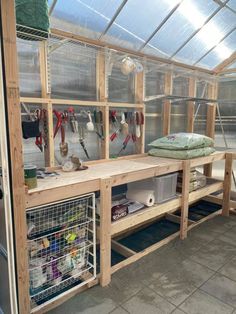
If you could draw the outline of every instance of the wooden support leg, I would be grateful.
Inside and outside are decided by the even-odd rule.
[[[207,119],[206,124],[207,122],[206,131],[206,136],[210,137],[214,139],[215,137],[215,128],[216,110],[216,105],[214,104],[208,104],[207,111]],[[211,177],[212,175],[212,164],[213,163],[204,165],[204,175],[208,176],[206,177]]]
[[[100,180],[100,270],[100,285],[104,287],[110,283],[111,279],[111,200],[111,178],[105,178]]]
[[[182,192],[181,211],[181,218],[180,233],[180,237],[182,240],[186,238],[187,237],[188,221],[188,217],[189,197],[189,192],[190,172],[190,161],[188,160],[184,161],[183,162],[183,175]]]
[[[233,166],[233,155],[230,153],[226,153],[225,169],[224,182],[223,196],[222,211],[222,215],[225,216],[229,216],[230,204],[231,183],[232,170]]]

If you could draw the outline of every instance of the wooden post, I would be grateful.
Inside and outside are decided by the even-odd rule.
[[[143,106],[140,110],[143,114],[144,118],[144,124],[141,128],[141,136],[138,140],[137,138],[136,147],[136,152],[137,154],[141,153],[140,154],[144,153],[145,149],[145,106],[143,103],[144,95],[144,72],[140,72],[135,75],[135,103],[139,104],[143,104]]]
[[[109,284],[111,280],[111,213],[112,201],[111,178],[105,178],[100,180],[100,282],[101,286],[105,286]]]
[[[162,118],[163,124],[162,128],[163,132],[163,136],[165,136],[169,134],[170,132],[171,112],[171,104],[170,100],[165,100],[162,107]],[[164,87],[165,95],[170,95],[172,94],[173,86],[172,74],[173,73],[169,72],[165,74],[165,83]]]
[[[188,103],[187,112],[187,132],[194,132],[194,103],[193,101],[189,101]],[[196,82],[195,78],[189,78],[189,96],[192,97],[196,97]]]
[[[54,148],[53,127],[53,112],[52,103],[46,103],[48,104],[44,104],[43,103],[42,108],[47,110],[47,127],[48,131],[47,136],[47,147],[45,147],[45,152],[44,150],[45,158],[45,166],[50,167],[54,167],[55,163],[54,152]],[[40,42],[39,54],[40,58],[39,57],[40,64],[40,68],[41,90],[41,94],[42,98],[50,98],[50,94],[48,90],[47,91],[48,83],[48,76],[47,55],[47,43],[47,41]]]
[[[106,90],[107,86],[106,81],[106,65],[104,51],[100,50],[98,53],[96,63],[96,82],[97,100],[100,101],[107,101],[107,94]],[[103,159],[109,159],[109,107],[107,102],[107,106],[98,108],[102,111],[103,117],[104,142],[103,140],[101,143],[101,152],[100,157]]]
[[[230,207],[230,203],[231,185],[232,178],[233,162],[233,155],[230,153],[226,153],[225,168],[224,181],[223,196],[222,211],[222,215],[225,216],[229,216]]]
[[[216,105],[214,104],[208,104],[207,106],[207,110],[206,129],[206,136],[207,136],[214,139],[215,137],[215,128],[216,110]],[[208,164],[207,163],[204,167],[204,175],[208,176],[206,177],[211,177],[212,175],[212,163]]]
[[[15,9],[14,0],[1,0],[1,14],[2,32],[3,54],[3,65],[5,76],[5,93],[8,127],[7,131],[9,143],[10,155],[10,177],[11,195],[13,208],[14,224],[15,248],[16,259],[18,298],[19,314],[26,314],[30,313],[29,281],[27,241],[27,232],[25,206],[25,192],[24,179],[23,158],[22,143],[21,114],[19,88],[18,75],[16,36]]]
[[[188,160],[184,161],[183,162],[183,173],[182,190],[181,209],[181,218],[180,233],[180,237],[182,240],[186,238],[187,236],[188,222],[188,218],[189,198],[189,192],[190,172],[190,161]]]

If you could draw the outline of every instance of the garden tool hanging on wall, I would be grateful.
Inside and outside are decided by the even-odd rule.
[[[117,156],[119,156],[122,152],[123,151],[125,150],[127,146],[129,141],[130,141],[131,137],[129,134],[128,134],[123,142],[122,147],[119,152]]]
[[[84,128],[83,126],[79,126],[79,141],[82,148],[87,158],[90,159],[88,152],[85,145],[84,138]]]
[[[100,111],[94,110],[94,114],[95,128],[95,132],[101,140],[104,140],[103,131],[102,122],[103,124],[102,119],[102,112]]]
[[[117,119],[116,112],[115,110],[114,110],[110,112],[110,119],[114,128],[115,128],[115,130],[110,137],[110,140],[113,141],[116,139],[121,130],[121,128],[119,124]]]
[[[70,122],[71,128],[73,133],[77,133],[79,132],[79,128],[77,119],[75,115],[75,112],[73,107],[71,107],[68,109],[68,113],[70,113]]]
[[[55,110],[53,110],[53,112],[55,115],[57,119],[56,128],[55,126],[54,133],[54,139],[60,129],[61,135],[61,141],[59,145],[60,151],[60,153],[62,157],[66,157],[68,154],[68,143],[65,142],[65,128],[66,124],[68,121],[68,113],[67,111],[61,112],[59,112]]]

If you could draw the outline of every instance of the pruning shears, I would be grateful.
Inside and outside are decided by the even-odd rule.
[[[125,139],[122,145],[122,147],[119,152],[118,155],[118,157],[121,153],[121,152],[125,150],[127,146],[129,141],[131,138],[132,137],[128,134]]]

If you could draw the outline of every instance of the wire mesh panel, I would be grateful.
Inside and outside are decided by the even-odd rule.
[[[96,277],[96,253],[95,246],[96,242],[95,233],[95,198],[94,193],[80,197],[29,209],[27,212],[28,236],[28,250],[29,266],[30,288],[30,294],[33,307],[41,304],[53,298],[57,297],[62,293],[78,285],[82,285]]]

